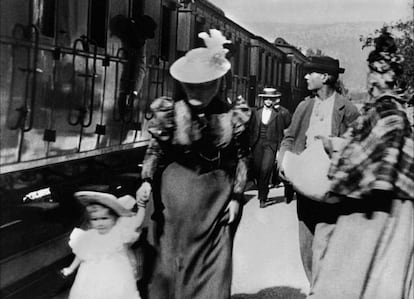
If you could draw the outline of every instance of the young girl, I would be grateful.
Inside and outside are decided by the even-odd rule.
[[[139,236],[138,230],[141,226],[144,218],[146,201],[137,200],[138,212],[135,214],[130,211],[135,204],[135,199],[129,195],[118,198],[111,194],[107,193],[91,191],[78,191],[74,195],[86,208],[90,227],[86,230],[75,228],[70,236],[69,245],[75,255],[75,259],[70,266],[62,269],[62,274],[68,276],[79,267],[75,280],[70,292],[69,299],[96,299],[140,299],[136,286],[133,262],[130,258],[130,252],[128,246],[137,240]]]

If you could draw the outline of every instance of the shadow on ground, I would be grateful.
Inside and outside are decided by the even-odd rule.
[[[269,197],[269,199],[268,200],[272,202],[274,204],[285,202],[285,197],[283,196],[276,196],[274,197]]]
[[[282,286],[283,287],[273,287],[264,289],[255,294],[236,294],[231,297],[231,299],[304,299],[306,298],[306,294],[302,293],[300,289]]]
[[[284,196],[276,196],[272,197],[269,197],[266,206],[269,206],[275,204],[281,203],[286,201]],[[246,203],[250,201],[252,199],[258,196],[256,195],[248,194],[244,194],[244,202]]]
[[[248,202],[253,198],[257,196],[253,194],[244,194],[244,202],[246,203]]]

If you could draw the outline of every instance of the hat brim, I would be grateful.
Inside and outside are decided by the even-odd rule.
[[[118,201],[117,197],[111,194],[107,193],[92,191],[79,191],[74,193],[74,197],[79,200],[80,203],[86,206],[87,205],[95,203],[100,204],[109,208],[113,211],[120,216],[132,216],[133,213],[121,205]]]
[[[266,94],[260,94],[257,96],[261,97],[276,98],[281,97],[282,95],[281,93],[277,93],[272,95]]]
[[[345,72],[345,69],[340,67],[335,67],[321,66],[321,64],[309,62],[307,63],[305,63],[303,67],[305,72],[314,72],[324,74],[326,73],[332,75],[337,75]]]
[[[171,65],[170,69],[170,73],[174,79],[184,83],[202,83],[212,81],[221,77],[225,75],[231,67],[230,61],[224,60],[220,66],[213,64],[208,60],[190,60],[187,56],[183,56],[177,60]],[[204,49],[195,49],[191,50],[203,54]]]

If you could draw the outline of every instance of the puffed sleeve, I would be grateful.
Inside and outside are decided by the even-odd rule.
[[[71,248],[73,253],[77,255],[81,254],[82,248],[83,248],[82,243],[83,238],[85,235],[85,231],[81,229],[77,228],[74,228],[69,237],[69,241],[68,243]]]
[[[152,136],[145,154],[141,176],[144,179],[152,179],[155,172],[156,172],[159,161],[164,154],[160,144],[161,142],[165,142],[171,140],[174,128],[174,103],[172,99],[168,97],[161,97],[154,100],[150,107],[154,117],[149,121],[148,130],[151,135]]]
[[[251,116],[251,110],[244,99],[242,97],[238,97],[235,104],[233,108],[233,132],[237,149],[237,157],[238,159],[233,187],[233,199],[240,200],[244,191],[247,181],[248,161],[249,147],[247,126]]]
[[[166,141],[171,139],[174,127],[174,103],[172,99],[168,97],[161,97],[154,100],[150,106],[150,108],[153,114],[153,118],[149,122],[148,130],[152,137],[157,139],[160,141]]]
[[[120,217],[117,222],[117,229],[122,243],[133,243],[138,239],[140,235],[141,229],[136,227],[136,221],[134,217],[130,217]]]

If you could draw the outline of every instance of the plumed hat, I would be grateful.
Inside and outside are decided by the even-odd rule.
[[[344,73],[345,69],[340,67],[339,60],[333,58],[329,56],[311,56],[307,58],[309,59],[308,60],[304,65],[304,70],[308,73],[315,72],[323,74],[326,73],[330,75],[337,76],[341,73]]]
[[[226,53],[229,51],[223,47],[223,44],[230,43],[230,41],[225,38],[219,30],[214,29],[210,29],[209,34],[205,32],[201,32],[198,36],[204,40],[206,47],[195,48],[189,51],[182,57],[177,60],[171,65],[170,74],[177,80],[184,83],[201,83],[211,81],[219,78],[226,74],[231,66],[230,62],[226,59]]]

